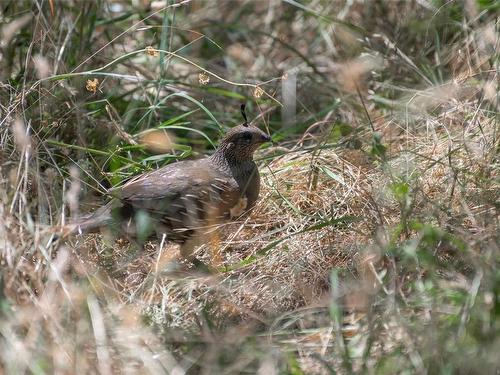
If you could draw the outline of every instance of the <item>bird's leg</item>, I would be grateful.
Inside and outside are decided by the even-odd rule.
[[[219,268],[222,263],[222,258],[220,248],[220,238],[219,234],[217,230],[215,230],[210,233],[210,244],[209,244],[211,252],[211,258],[210,265],[215,268]]]

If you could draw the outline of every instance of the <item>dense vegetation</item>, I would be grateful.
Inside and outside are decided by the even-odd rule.
[[[500,369],[499,128],[499,3],[493,0],[351,1],[312,0],[226,1],[167,0],[151,1],[3,0],[0,9],[0,373],[36,373],[293,373],[497,373]],[[257,155],[263,183],[260,200],[249,216],[225,225],[197,251],[197,257],[211,268],[211,273],[196,273],[187,262],[178,266],[176,245],[151,242],[140,252],[124,240],[111,241],[102,235],[60,236],[61,226],[106,201],[105,191],[132,176],[177,160],[210,154],[222,133],[241,120],[239,104],[246,103],[249,117],[273,137],[274,144],[262,148]]]

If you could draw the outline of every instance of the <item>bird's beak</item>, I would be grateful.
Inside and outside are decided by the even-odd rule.
[[[262,143],[270,142],[272,141],[270,136],[264,133],[261,135],[261,139]]]

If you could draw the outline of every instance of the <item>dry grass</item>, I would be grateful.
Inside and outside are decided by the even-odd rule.
[[[315,1],[305,5],[276,2],[241,2],[241,13],[232,2],[180,2],[163,10],[142,4],[115,3],[118,11],[106,11],[113,4],[75,6],[35,2],[1,7],[5,20],[0,51],[5,68],[1,74],[0,193],[0,373],[260,373],[413,373],[498,371],[500,282],[499,265],[498,16],[470,0],[464,13],[453,4],[327,2]],[[163,121],[182,115],[169,130],[168,158],[205,153],[205,137],[215,139],[220,123],[234,123],[228,101],[252,100],[261,126],[270,130],[279,143],[258,153],[262,184],[260,200],[250,215],[221,226],[197,252],[197,257],[212,268],[212,273],[197,273],[189,263],[178,263],[176,245],[151,242],[139,253],[124,240],[111,241],[96,233],[53,242],[54,229],[102,198],[93,194],[129,176],[167,161],[138,148],[137,144]],[[296,128],[282,129],[279,108],[281,79],[295,68],[298,72]],[[38,32],[24,32],[21,27],[34,18]],[[115,64],[101,76],[94,74],[113,60]],[[53,13],[67,16],[66,22],[54,23]],[[122,21],[110,16],[127,15]]]

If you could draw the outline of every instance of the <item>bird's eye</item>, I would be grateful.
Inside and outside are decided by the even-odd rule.
[[[250,141],[252,138],[252,134],[249,132],[244,132],[242,135],[242,139],[248,141]]]

